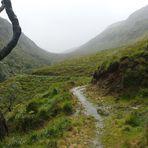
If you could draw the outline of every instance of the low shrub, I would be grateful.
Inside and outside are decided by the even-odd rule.
[[[39,110],[38,114],[38,118],[45,120],[47,120],[49,117],[50,116],[48,112],[49,112],[49,108],[43,107]]]
[[[47,148],[58,148],[57,141],[55,140],[50,140],[47,145]]]
[[[31,144],[35,143],[38,139],[38,135],[37,134],[34,134],[30,135],[29,139],[27,143],[27,144]]]
[[[145,140],[146,138],[146,144],[148,147],[148,123],[147,121],[145,128],[145,138],[146,136]]]
[[[21,118],[19,118],[16,122],[16,130],[18,130],[22,132],[28,132],[29,130],[37,128],[39,124],[41,121],[41,120],[34,115],[27,114],[25,115]]]
[[[28,113],[33,111],[33,112],[37,113],[38,111],[38,106],[39,106],[37,102],[33,101],[31,102],[27,105],[26,110]]]
[[[66,101],[63,106],[63,109],[64,113],[69,115],[72,114],[73,110],[73,108],[71,102]]]
[[[17,138],[12,138],[8,144],[7,145],[8,148],[19,148],[23,143],[21,139]]]
[[[147,98],[148,96],[148,89],[146,87],[145,89],[141,89],[140,92],[140,97],[143,98]]]
[[[128,119],[126,120],[125,124],[135,127],[135,126],[139,126],[140,123],[139,118],[139,114],[136,112],[132,112]]]
[[[55,120],[53,124],[51,124],[53,125],[49,127],[45,133],[45,137],[50,138],[48,137],[55,138],[62,137],[64,132],[65,131],[69,130],[71,127],[71,123],[69,119],[65,118],[60,118],[57,120]]]

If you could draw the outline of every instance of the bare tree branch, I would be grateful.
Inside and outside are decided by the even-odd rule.
[[[21,28],[19,24],[19,22],[16,15],[15,14],[12,8],[11,0],[3,0],[2,3],[1,9],[0,9],[1,11],[5,8],[7,14],[12,24],[13,30],[13,34],[12,38],[9,42],[4,48],[0,50],[0,61],[4,59],[7,55],[8,56],[13,49],[17,44],[21,34]]]
[[[21,34],[21,28],[19,24],[19,22],[12,8],[11,1],[12,0],[2,0],[2,6],[0,8],[0,12],[1,12],[5,9],[8,16],[12,24],[13,30],[13,34],[12,38],[9,42],[4,48],[0,50],[0,61],[4,59],[13,49],[16,46]],[[0,113],[0,140],[3,140],[4,139],[7,134],[8,136],[8,128],[6,122],[6,121],[2,112],[1,110]],[[9,109],[11,109],[11,106],[9,106]]]
[[[2,2],[2,6],[0,8],[0,12],[2,12],[4,10],[5,6]]]

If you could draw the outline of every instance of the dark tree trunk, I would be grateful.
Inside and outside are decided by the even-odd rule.
[[[4,48],[0,49],[0,61],[4,59],[5,57],[9,55],[9,54],[14,48],[16,46],[21,34],[21,28],[19,24],[19,22],[14,12],[13,11],[11,3],[11,0],[2,0],[2,6],[0,8],[0,12],[4,10],[5,9],[8,16],[12,24],[13,31],[13,35],[10,41],[9,42]],[[0,110],[0,140],[4,139],[8,134],[8,128],[3,114]]]
[[[6,138],[4,137],[8,135],[8,127],[7,127],[5,119],[3,114],[0,110],[0,140],[4,140],[2,139]]]
[[[14,48],[16,46],[21,34],[21,28],[19,24],[19,22],[16,15],[15,14],[12,8],[11,1],[12,0],[3,0],[2,3],[2,7],[0,8],[0,12],[1,11],[5,8],[7,14],[12,24],[13,30],[13,36],[11,40],[9,42],[4,48],[0,50],[0,61],[4,59]]]

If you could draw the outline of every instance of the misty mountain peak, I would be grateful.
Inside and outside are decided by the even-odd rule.
[[[131,43],[144,36],[148,34],[148,5],[136,11],[128,17],[129,18],[123,21],[117,22],[111,25],[105,30],[100,34],[85,44],[79,47],[73,54],[78,55],[82,55],[94,53],[100,50],[106,49],[109,48],[115,48],[123,46]]]
[[[139,21],[143,20],[148,19],[148,14],[147,16],[148,12],[148,5],[144,7],[134,12],[134,13],[129,16],[128,21]]]

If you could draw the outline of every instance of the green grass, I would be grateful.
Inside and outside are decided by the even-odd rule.
[[[3,110],[3,106],[7,106],[11,99],[12,100],[14,104],[24,102],[22,101],[27,101],[38,95],[40,96],[40,92],[42,98],[42,95],[46,95],[49,93],[48,90],[50,87],[54,87],[54,83],[56,89],[56,83],[60,83],[64,85],[65,85],[64,89],[68,90],[72,87],[77,85],[81,85],[85,84],[90,81],[90,79],[86,77],[75,77],[53,76],[52,77],[48,76],[47,77],[43,76],[22,75],[17,75],[19,76],[13,77],[0,84],[0,88],[1,96],[0,95],[1,101],[2,102],[0,106]]]
[[[5,112],[10,104],[11,102],[11,111],[6,113],[5,115],[9,129],[9,137],[4,140],[1,145],[8,147],[23,147],[28,146],[32,147],[39,144],[39,148],[47,145],[57,145],[59,139],[63,137],[66,132],[72,131],[73,123],[74,118],[71,118],[75,112],[76,108],[76,101],[70,92],[71,88],[78,85],[83,85],[87,84],[90,80],[89,78],[81,77],[47,76],[19,75],[11,78],[0,84],[1,99],[1,103],[0,107],[3,112]]]
[[[114,109],[112,113],[113,114],[109,116],[105,122],[105,129],[104,133],[102,137],[102,140],[106,148],[110,147],[111,148],[118,147],[131,148],[133,147],[144,148],[147,146],[147,142],[148,138],[146,134],[146,128],[148,124],[148,107],[147,109],[148,100],[144,100],[146,101],[138,101],[141,103],[137,104],[143,106],[141,107],[140,107],[136,110],[133,109],[133,103],[134,101],[129,102],[127,101],[126,103],[121,101],[118,104],[118,109]],[[115,103],[111,104],[114,105],[114,104]],[[136,106],[135,104],[134,108]],[[120,106],[123,105],[122,107]]]
[[[85,135],[90,134],[92,137],[94,128],[92,128],[94,121],[78,115],[78,117],[73,116],[73,115],[77,109],[77,102],[71,94],[69,90],[74,87],[77,86],[90,84],[95,70],[103,64],[107,70],[112,63],[120,60],[123,57],[127,56],[131,58],[134,58],[148,51],[147,46],[147,40],[137,42],[133,45],[116,49],[110,49],[99,52],[97,54],[76,59],[64,61],[64,62],[34,70],[32,71],[32,75],[18,75],[7,80],[0,84],[0,108],[4,113],[5,111],[11,103],[11,112],[7,112],[5,115],[10,131],[10,136],[0,144],[7,147],[41,147],[45,146],[50,147],[56,147],[60,141],[66,145],[70,141],[82,136],[85,139],[80,139],[81,144],[87,139],[82,131],[84,131]],[[102,139],[105,146],[108,148],[118,146],[113,144],[119,144],[119,147],[130,147],[133,141],[145,145],[147,140],[145,131],[147,131],[146,125],[147,121],[147,102],[148,92],[146,87],[140,87],[137,94],[133,96],[123,92],[122,97],[114,99],[113,95],[109,99],[105,96],[105,103],[113,105],[114,108],[111,115],[105,119],[105,128]],[[136,106],[137,104],[142,106],[135,112],[132,111],[126,112],[126,108]],[[143,137],[144,139],[143,143],[140,142]],[[70,138],[67,139],[68,132]],[[76,134],[76,138],[71,135]],[[96,95],[92,97],[95,99]]]
[[[90,56],[86,56],[84,57],[71,60],[67,60],[63,62],[50,66],[46,66],[42,68],[36,69],[31,72],[35,75],[39,75],[62,76],[67,76],[71,77],[78,76],[90,77],[93,75],[95,70],[97,70],[100,65],[104,64],[106,67],[106,68],[112,63],[116,61],[118,61],[123,57],[127,56],[132,58],[133,57],[138,56],[138,55],[143,53],[147,47],[148,43],[148,41],[147,39],[136,42],[132,45],[123,47],[121,48],[109,49],[101,51],[96,54]]]
[[[120,96],[105,95],[100,91],[96,92],[96,91],[89,88],[88,93],[88,95],[95,103],[105,107],[107,106],[110,108],[108,109],[109,115],[105,117],[104,118],[104,127],[101,138],[104,148],[113,148],[117,147],[122,148],[136,148],[134,147],[141,148],[147,148],[148,142],[147,130],[148,124],[148,98],[147,93],[146,93],[148,89],[145,89],[143,95],[143,91],[132,98],[129,99],[129,97],[125,96],[121,98]]]

